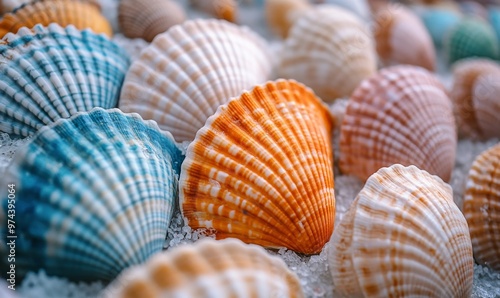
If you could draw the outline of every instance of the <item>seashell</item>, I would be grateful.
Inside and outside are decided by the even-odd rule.
[[[476,1],[461,1],[459,6],[464,15],[472,17],[477,17],[482,19],[486,21],[488,17],[488,13],[485,7]]]
[[[15,185],[16,255],[16,274],[23,275],[28,271],[43,269],[49,274],[77,280],[112,279],[128,266],[142,263],[153,254],[162,250],[177,194],[178,178],[182,156],[169,133],[160,131],[155,123],[143,121],[137,114],[126,115],[117,109],[107,110],[96,108],[89,112],[82,112],[44,127],[34,136],[30,143],[17,152],[4,180],[2,194],[8,194],[7,183]],[[7,219],[12,219],[8,214],[8,195],[1,200],[0,220],[2,224],[0,234],[4,239],[7,234]],[[3,257],[8,254],[4,245]]]
[[[454,166],[457,140],[455,123],[451,101],[448,97],[443,86],[431,73],[420,67],[403,65],[383,69],[377,74],[362,82],[350,98],[341,128],[340,145],[340,169],[346,174],[353,174],[361,179],[365,180],[379,169],[396,163],[406,165],[414,165],[432,174],[440,176],[445,181],[449,180]]]
[[[169,297],[173,298],[188,297],[215,297],[219,298],[232,297],[252,297],[271,298],[286,297],[295,298],[304,297],[298,277],[288,268],[281,258],[269,254],[263,248],[253,245],[247,245],[236,239],[227,239],[219,241],[207,238],[190,245],[186,245],[155,255],[143,265],[128,269],[111,285],[106,289],[104,297],[126,297],[130,298],[139,297]]]
[[[16,8],[28,2],[30,2],[30,0],[3,0],[1,1],[0,2],[0,14],[4,14],[12,11]]]
[[[125,51],[103,36],[95,34],[89,30],[81,31],[72,26],[62,28],[55,23],[45,27],[38,25],[30,30],[26,28],[20,29],[17,35],[9,34],[0,42],[0,131],[23,136],[31,135],[44,125],[51,123],[60,118],[67,118],[80,111],[87,111],[95,107],[111,108],[116,106],[121,86],[129,64],[128,56]]]
[[[343,8],[353,13],[359,17],[363,21],[367,22],[371,20],[371,13],[370,8],[366,0],[328,0],[324,3],[331,4],[332,4]]]
[[[287,37],[291,28],[296,21],[307,11],[312,7],[307,0],[265,0],[265,17],[268,25],[271,31],[272,31],[277,35],[283,38]]]
[[[500,232],[498,228],[500,224],[500,144],[497,145],[485,151],[478,156],[470,169],[464,195],[464,206],[463,211],[468,223],[474,253],[474,257],[477,262],[488,266],[495,270],[500,270]]]
[[[178,3],[168,0],[123,0],[119,2],[118,11],[118,18],[121,30],[123,31],[124,35],[130,38],[141,38],[150,42],[159,34],[164,32],[173,26],[182,23],[186,18],[184,10]]]
[[[271,62],[267,47],[267,43],[250,29],[219,20],[196,20],[188,21],[161,34],[142,52],[141,57],[132,64],[126,76],[119,103],[120,109],[127,112],[137,112],[145,118],[157,121],[161,128],[171,132],[178,141],[193,141],[197,131],[204,125],[207,118],[215,112],[218,106],[228,101],[231,97],[239,95],[242,91],[266,80],[271,71]]]
[[[362,23],[362,21],[350,12],[343,9],[328,5],[322,5],[309,11],[296,22],[284,44],[281,62],[278,68],[279,77],[292,78],[302,82],[313,89],[318,96],[327,102],[331,102],[340,97],[349,96],[361,81],[376,72],[376,62],[375,51],[371,34]]]
[[[486,58],[497,59],[499,50],[497,38],[492,27],[484,21],[480,19],[469,18],[465,18],[451,29],[445,40],[444,44],[449,63],[453,63],[461,59],[472,57],[482,57]]]
[[[453,201],[452,188],[438,177],[421,170],[414,166],[407,167],[397,164],[387,168],[383,168],[369,178],[335,231],[328,245],[327,254],[330,271],[336,291],[343,295],[351,297],[470,297],[472,292],[474,263],[471,242],[466,221],[462,213]]]
[[[448,9],[441,9],[429,9],[422,15],[422,20],[428,31],[429,32],[435,46],[439,48],[442,47],[444,39],[449,30],[455,26],[460,21],[461,15],[455,11]]]
[[[335,212],[333,169],[333,160],[330,136],[332,122],[326,106],[306,87],[294,81],[279,80],[259,86],[222,106],[207,121],[187,150],[185,161],[182,166],[179,195],[181,210],[185,220],[191,228],[213,228],[217,239],[232,237],[246,242],[274,248],[284,247],[306,254],[319,253],[333,231]]]
[[[237,17],[238,3],[234,0],[190,0],[191,5],[196,8],[209,14],[219,19],[223,19],[231,22],[235,22]]]
[[[375,16],[375,26],[373,27],[377,51],[381,60],[384,65],[408,64],[423,67],[431,71],[435,70],[436,62],[436,55],[432,40],[422,21],[410,10],[400,5],[391,4],[380,10]]]
[[[500,41],[500,7],[492,7],[488,9],[488,19],[490,24],[494,30],[496,34],[498,40]]]
[[[47,26],[51,23],[56,23],[64,27],[72,25],[81,30],[89,28],[96,33],[103,33],[108,36],[112,36],[112,29],[109,23],[106,19],[100,12],[100,8],[93,4],[87,1],[71,0],[37,0],[26,4],[16,9],[11,13],[4,15],[0,22],[0,37],[5,36],[8,32],[15,33],[23,27],[31,28],[38,24]]]

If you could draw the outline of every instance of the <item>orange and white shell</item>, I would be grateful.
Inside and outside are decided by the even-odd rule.
[[[176,2],[169,0],[120,0],[118,8],[118,18],[121,29],[125,36],[132,38],[141,38],[149,42],[153,40],[155,36],[166,31],[173,26],[182,23],[186,18],[183,8]]]
[[[233,237],[246,242],[274,248],[285,247],[301,253],[310,254],[319,253],[330,237],[334,227],[335,207],[331,134],[332,119],[327,109],[309,88],[294,81],[279,80],[259,86],[222,106],[217,111],[197,134],[195,139],[188,147],[180,178],[180,207],[185,220],[193,229],[204,228],[213,228],[217,239]]]
[[[307,0],[265,0],[265,17],[268,25],[271,31],[283,38],[287,37],[290,29],[300,16],[312,7]]]
[[[32,28],[37,24],[41,24],[47,26],[51,23],[56,23],[63,27],[69,25],[73,25],[78,29],[82,30],[88,28],[92,29],[96,33],[105,33],[109,38],[113,34],[111,26],[107,20],[100,12],[100,7],[93,2],[89,1],[69,0],[40,0],[28,3],[10,13],[4,15],[0,22],[0,39],[9,32],[16,33],[20,28],[25,27]]]
[[[410,10],[401,5],[389,4],[378,10],[374,18],[375,25],[373,27],[377,51],[382,64],[387,66],[401,64],[406,64],[420,66],[432,71],[436,68],[436,54],[432,39],[421,19]]]
[[[219,241],[207,238],[197,242],[193,245],[185,245],[157,254],[149,259],[145,264],[131,268],[123,272],[103,293],[103,297],[116,298],[168,297],[173,298],[191,297],[204,298],[255,297],[266,298],[279,298],[283,297],[298,298],[304,297],[300,282],[296,274],[289,270],[283,260],[276,256],[272,256],[262,248],[254,245],[247,245],[236,239],[227,239]]]
[[[414,166],[394,165],[388,168],[383,168],[370,177],[337,227],[328,246],[327,255],[335,290],[341,295],[352,297],[470,297],[472,291],[474,262],[472,254],[472,247],[466,220],[453,200],[451,187],[438,177],[421,170]]]
[[[500,67],[498,63],[488,59],[472,58],[460,61],[454,64],[453,69],[454,82],[453,87],[450,93],[453,101],[456,120],[460,135],[468,137],[483,139],[494,137],[500,137],[500,101],[498,96],[500,93]]]
[[[223,19],[231,22],[235,22],[237,17],[238,8],[238,4],[236,0],[190,0],[191,4],[196,8],[209,14],[219,19]]]
[[[487,265],[495,270],[500,270],[500,167],[500,143],[479,155],[474,162],[469,172],[468,178],[464,195],[464,204],[463,211],[469,227],[473,248],[475,258],[478,263]]]
[[[277,70],[280,77],[296,79],[310,87],[322,99],[327,102],[331,102],[338,98],[349,96],[361,81],[376,72],[376,55],[372,35],[359,18],[345,9],[329,5],[320,5],[304,14],[294,25],[284,44],[280,63]]]
[[[451,100],[447,96],[445,89],[435,76],[423,68],[415,66],[394,66],[382,70],[377,74],[362,82],[349,100],[346,112],[341,126],[340,147],[340,169],[346,174],[351,174],[365,180],[379,169],[393,164],[414,165],[432,174],[440,176],[444,181],[449,181],[454,166],[457,141],[455,121],[453,115]]]
[[[157,36],[151,44],[143,50],[139,59],[133,62],[126,76],[120,97],[119,108],[126,112],[137,112],[144,118],[155,120],[161,128],[171,132],[177,141],[192,141],[197,131],[204,125],[207,118],[214,114],[219,105],[226,103],[231,98],[240,94],[245,90],[257,84],[266,82],[271,71],[271,61],[266,42],[251,30],[225,21],[212,19],[200,19],[185,22]]]

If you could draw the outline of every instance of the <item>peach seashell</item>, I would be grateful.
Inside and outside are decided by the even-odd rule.
[[[375,17],[374,33],[377,51],[382,63],[387,66],[401,64],[406,64],[420,66],[432,71],[435,69],[436,61],[436,55],[432,39],[425,26],[418,16],[410,10],[400,5],[390,4],[379,10]]]
[[[333,231],[335,208],[332,147],[330,133],[332,122],[326,106],[308,88],[294,81],[277,80],[255,88],[219,108],[216,113],[197,134],[196,138],[188,147],[180,178],[180,206],[186,222],[193,228],[215,228],[217,239],[233,237],[246,242],[274,248],[285,247],[306,254],[319,253]]]
[[[336,292],[351,297],[470,297],[472,291],[474,262],[472,254],[472,247],[466,220],[453,200],[451,187],[438,177],[421,170],[414,166],[406,167],[398,164],[387,168],[383,168],[369,178],[341,222],[337,227],[327,247],[329,266]]]
[[[301,16],[308,10],[312,7],[307,0],[265,0],[265,15],[267,23],[271,30],[272,31],[283,38],[286,38],[292,26],[297,20]]]
[[[340,169],[347,174],[352,174],[364,180],[381,168],[397,163],[407,166],[414,165],[433,174],[440,176],[445,181],[449,181],[454,164],[457,140],[455,123],[451,103],[442,84],[430,73],[425,69],[415,66],[394,66],[382,70],[376,75],[362,82],[349,100],[348,105],[341,128],[340,147]]]
[[[238,3],[234,0],[190,0],[191,4],[196,8],[209,14],[217,18],[226,20],[231,22],[235,22],[237,17]]]
[[[487,265],[495,270],[500,270],[500,231],[498,228],[500,225],[500,143],[479,155],[474,162],[470,170],[464,196],[464,214],[468,224],[472,241],[475,259],[478,263]]]
[[[206,20],[198,19],[181,24],[157,36],[153,42],[143,51],[139,59],[133,62],[125,78],[119,101],[119,108],[127,112],[138,112],[143,118],[155,120],[161,128],[171,132],[177,141],[193,141],[197,131],[205,124],[206,119],[214,113],[219,105],[226,103],[232,97],[237,96],[245,89],[266,81],[271,71],[271,60],[268,52],[267,43],[250,29],[219,20]]]
[[[141,38],[149,42],[153,40],[155,36],[166,31],[173,26],[182,23],[186,17],[183,8],[176,2],[168,0],[121,0],[118,7],[118,18],[121,30],[123,31],[124,35],[130,38]]]
[[[214,298],[245,297],[276,298],[282,297],[299,298],[304,296],[298,277],[286,265],[283,260],[276,256],[272,256],[261,247],[253,245],[247,245],[236,239],[228,239],[217,241],[206,237],[192,245],[184,245],[156,255],[152,257],[143,265],[131,268],[123,272],[116,281],[105,290],[103,296],[111,298],[120,297],[134,298],[151,297],[162,297],[179,298],[183,297]]]
[[[88,28],[92,29],[96,33],[105,33],[108,37],[112,36],[112,29],[109,23],[100,11],[100,7],[94,3],[89,1],[69,0],[40,0],[28,3],[3,16],[0,22],[0,39],[9,32],[16,33],[20,28],[25,27],[32,28],[37,24],[41,24],[47,26],[51,23],[56,23],[63,27],[69,25],[73,25],[78,29],[82,30]]]
[[[459,61],[453,65],[454,84],[451,90],[451,99],[453,100],[455,116],[457,121],[457,125],[461,136],[483,139],[493,137],[500,137],[500,102],[497,97],[500,92],[500,66],[497,62],[487,59],[472,58]]]
[[[295,79],[311,87],[320,98],[327,102],[331,102],[340,97],[350,96],[352,92],[362,80],[376,72],[376,56],[371,34],[357,16],[344,9],[329,5],[320,5],[304,14],[294,25],[284,45],[281,62],[278,68],[278,73],[280,77]]]

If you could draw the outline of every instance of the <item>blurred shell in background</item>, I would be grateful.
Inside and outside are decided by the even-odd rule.
[[[169,133],[160,131],[156,123],[143,121],[137,114],[127,115],[117,109],[107,110],[97,108],[89,112],[82,112],[69,119],[62,119],[49,126],[45,126],[35,135],[30,143],[17,152],[4,180],[15,185],[16,197],[16,273],[20,278],[29,271],[45,270],[48,274],[75,280],[112,280],[125,268],[142,263],[152,255],[162,250],[168,227],[176,202],[179,172],[183,157]],[[1,191],[4,196],[1,201],[0,220],[2,224],[0,234],[4,239],[7,234],[8,186],[3,183]],[[4,250],[3,255],[9,254]]]
[[[30,2],[30,0],[1,0],[0,3],[0,14],[2,14],[7,13],[12,11],[16,8],[20,6],[25,3]]]
[[[498,40],[500,41],[500,7],[496,6],[498,7],[493,7],[489,8],[488,12],[489,18],[489,22],[493,28],[496,34]]]
[[[185,221],[192,229],[213,228],[217,239],[233,237],[246,242],[273,248],[285,247],[301,253],[310,254],[319,253],[330,237],[334,227],[335,207],[332,146],[330,134],[332,123],[327,107],[305,86],[294,81],[279,80],[259,86],[222,106],[217,111],[197,134],[196,138],[188,147],[180,181],[180,205]]]
[[[81,31],[72,26],[63,28],[56,24],[52,24],[47,27],[37,25],[33,29],[23,28],[16,34],[8,33],[0,43],[0,131],[21,136],[31,135],[44,125],[51,123],[60,118],[67,118],[80,111],[87,111],[95,107],[111,108],[116,107],[119,94],[129,63],[128,56],[124,50],[103,36],[94,34],[91,30]]]
[[[214,114],[219,105],[226,103],[231,98],[240,94],[245,90],[257,84],[267,81],[272,65],[266,41],[246,27],[241,27],[225,21],[212,19],[208,20],[189,20],[161,34],[142,52],[141,57],[132,64],[126,76],[119,102],[119,108],[127,112],[137,112],[145,118],[156,120],[161,128],[171,132],[177,141],[192,141],[200,128],[204,125],[207,118]]]
[[[470,170],[464,196],[464,214],[469,226],[475,258],[478,263],[486,265],[495,270],[500,270],[500,229],[498,228],[500,225],[500,143],[482,153],[475,160]]]
[[[155,36],[166,31],[173,26],[182,23],[186,17],[183,8],[176,2],[168,0],[120,0],[118,10],[118,18],[121,29],[125,36],[132,38],[141,38],[149,42],[153,40]]]
[[[369,178],[334,233],[328,247],[328,261],[336,292],[351,297],[470,297],[472,292],[474,263],[471,243],[466,220],[453,200],[451,187],[439,178],[419,169],[414,166],[406,167],[394,165],[388,168],[383,168]]]
[[[422,19],[433,40],[434,44],[437,48],[441,48],[447,33],[452,28],[460,21],[461,17],[460,13],[450,9],[435,8],[430,8],[425,11],[422,16]]]
[[[366,0],[327,0],[323,3],[332,4],[341,7],[352,12],[358,16],[359,18],[365,22],[369,22],[371,19],[371,13],[370,8]]]
[[[235,22],[237,18],[238,4],[235,0],[190,0],[191,5],[195,8],[205,12],[212,16],[213,16],[219,19],[223,19],[231,22]]]
[[[454,166],[457,141],[455,122],[451,102],[444,88],[434,75],[421,67],[401,65],[383,69],[377,74],[362,82],[350,98],[341,128],[340,145],[340,169],[345,174],[353,174],[364,181],[379,169],[393,164],[414,165],[432,174],[440,176],[444,181],[449,181]]]
[[[211,298],[247,297],[264,298],[278,298],[282,297],[297,298],[304,297],[299,280],[296,276],[279,257],[272,256],[262,248],[254,245],[247,245],[236,239],[228,239],[217,241],[210,239],[204,239],[191,246],[182,246],[153,256],[144,264],[124,271],[117,280],[104,291],[104,298],[124,298],[163,297],[179,298],[184,297]]]
[[[480,18],[484,20],[488,20],[488,14],[487,9],[476,1],[464,1],[460,2],[460,8],[463,14],[470,17],[475,17]]]
[[[296,21],[307,11],[312,7],[307,0],[265,0],[265,15],[267,23],[271,31],[272,31],[279,36],[286,38],[288,35],[291,28]]]
[[[326,102],[331,102],[338,98],[349,96],[362,80],[376,72],[376,54],[371,33],[359,18],[345,9],[325,4],[310,10],[296,22],[284,44],[278,69],[278,75],[283,78],[291,78],[301,82],[312,88],[317,95]]]

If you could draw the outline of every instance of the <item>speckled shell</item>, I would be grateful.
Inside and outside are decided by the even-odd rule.
[[[335,288],[340,294],[349,297],[470,297],[472,291],[474,263],[470,236],[465,218],[453,201],[452,188],[438,177],[421,170],[414,166],[394,165],[388,168],[383,168],[369,178],[341,222],[337,227],[328,246],[328,261]]]
[[[400,5],[391,4],[380,10],[375,17],[374,36],[375,36],[377,52],[383,64],[387,66],[389,65],[406,64],[420,66],[432,71],[435,69],[436,61],[436,55],[432,40],[422,21],[410,10]]]
[[[319,253],[333,231],[335,208],[332,149],[330,139],[331,120],[327,110],[309,89],[294,81],[280,80],[256,87],[250,92],[246,92],[219,108],[216,113],[197,134],[196,138],[188,147],[180,178],[180,206],[186,222],[193,228],[215,228],[217,240],[230,237],[238,238],[246,242],[274,248],[285,247],[306,254]]]
[[[445,181],[449,181],[454,164],[457,141],[456,129],[451,102],[440,82],[430,73],[422,68],[414,66],[395,66],[382,70],[376,75],[362,82],[349,100],[341,128],[340,147],[340,168],[346,174],[352,174],[364,180],[381,168],[397,163],[407,166],[414,165],[433,174],[440,176]]]
[[[500,65],[492,60],[486,59],[475,59],[471,58],[460,61],[453,65],[454,84],[451,90],[451,97],[453,101],[456,120],[460,135],[471,138],[480,139],[484,139],[494,137],[500,137],[500,100],[497,98],[500,93]]]
[[[231,22],[235,22],[237,17],[238,5],[237,0],[190,0],[192,6],[213,16],[219,19],[223,19]]]
[[[445,41],[445,50],[449,64],[465,58],[472,57],[482,57],[494,59],[497,59],[499,55],[499,50],[498,41],[492,26],[480,19],[469,18],[465,18],[451,29]]]
[[[68,25],[72,25],[81,30],[89,28],[96,33],[103,33],[108,36],[112,36],[112,29],[109,23],[101,13],[99,7],[87,1],[71,0],[40,0],[27,3],[16,9],[11,13],[4,15],[0,22],[0,38],[10,32],[15,34],[20,28],[25,27],[31,28],[38,24],[46,26],[52,23],[56,23],[64,27]]]
[[[266,42],[250,29],[219,20],[195,20],[183,23],[158,36],[142,53],[140,58],[132,64],[126,76],[120,97],[119,108],[127,112],[137,112],[145,118],[157,121],[160,127],[171,132],[177,141],[192,141],[197,131],[202,127],[209,116],[213,115],[219,105],[226,103],[231,97],[238,96],[244,90],[267,80],[271,70],[271,62]]]
[[[142,263],[152,255],[162,250],[177,195],[178,177],[183,157],[169,133],[160,131],[154,122],[145,122],[136,114],[126,115],[117,109],[107,110],[97,108],[89,112],[82,112],[69,119],[61,119],[52,125],[43,127],[33,138],[30,143],[17,152],[0,189],[2,195],[0,215],[0,235],[6,240],[8,208],[8,184],[15,184],[16,275],[21,278],[28,271],[43,269],[49,274],[77,280],[112,279],[129,266]],[[5,257],[8,253],[5,246],[1,246],[0,250]]]
[[[439,48],[443,47],[443,42],[449,30],[459,23],[461,16],[459,13],[453,10],[449,9],[435,8],[437,9],[430,9],[426,10],[422,16],[422,20],[428,31],[429,32],[435,46]]]
[[[265,17],[268,25],[271,31],[272,31],[277,35],[283,38],[287,37],[290,30],[294,23],[307,11],[312,7],[307,0],[265,0]]]
[[[182,23],[186,17],[183,8],[176,2],[168,0],[120,0],[118,8],[118,18],[121,30],[123,31],[124,35],[130,38],[141,38],[150,42],[159,34],[164,32],[173,26]]]
[[[95,34],[89,30],[81,31],[72,26],[62,28],[55,23],[45,27],[38,25],[30,30],[26,28],[21,29],[17,35],[9,34],[0,42],[0,131],[23,136],[31,135],[44,125],[51,123],[60,118],[66,118],[80,111],[87,111],[95,107],[111,108],[116,106],[121,86],[129,65],[128,56],[125,51],[103,36]]]
[[[259,246],[247,245],[236,239],[227,239],[218,241],[208,238],[197,242],[193,245],[185,245],[154,256],[145,264],[125,271],[104,293],[103,297],[116,298],[168,297],[173,298],[189,297],[208,298],[237,298],[241,297],[280,298],[284,297],[297,298],[304,297],[298,278],[279,257],[272,256]]]
[[[464,215],[467,220],[473,245],[474,256],[477,262],[488,266],[496,270],[500,270],[500,231],[498,227],[500,226],[500,144],[497,145],[487,150],[477,157],[472,166],[469,173],[464,195]]]
[[[311,87],[320,98],[327,102],[331,102],[340,97],[350,96],[352,92],[362,80],[376,72],[376,56],[372,36],[360,19],[350,12],[341,8],[329,5],[321,5],[309,11],[295,23],[284,45],[278,72],[279,77],[295,79]]]

